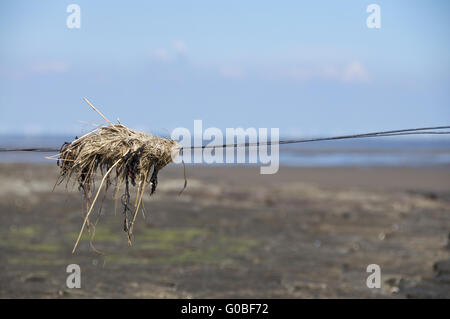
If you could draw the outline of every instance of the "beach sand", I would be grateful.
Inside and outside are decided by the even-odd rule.
[[[184,184],[182,167],[171,165],[160,173],[157,192],[152,196],[144,195],[145,215],[139,214],[135,227],[133,244],[130,248],[127,243],[120,203],[115,214],[111,189],[104,200],[102,212],[93,212],[92,222],[100,215],[92,244],[102,255],[92,250],[88,233],[83,237],[75,255],[71,252],[82,223],[82,198],[76,187],[60,185],[52,192],[58,173],[56,165],[0,163],[0,298],[7,298],[135,298],[406,298],[450,298],[450,168],[415,168],[395,167],[373,168],[347,167],[282,167],[276,175],[260,175],[257,167],[220,166],[200,167],[188,166],[188,187],[182,195],[177,196]],[[66,266],[77,263],[81,268],[81,289],[69,289],[66,285]],[[381,267],[381,288],[368,288],[366,267],[375,263]]]

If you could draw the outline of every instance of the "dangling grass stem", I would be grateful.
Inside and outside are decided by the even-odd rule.
[[[93,209],[95,203],[100,193],[102,187],[107,177],[111,172],[112,170],[122,159],[120,159],[114,163],[109,169],[104,176],[99,187],[92,203],[89,210],[86,215],[81,229],[76,242],[73,249],[72,253],[74,253],[75,252],[78,245],[80,239],[83,233],[84,229],[85,226],[88,221],[89,216],[91,213]]]

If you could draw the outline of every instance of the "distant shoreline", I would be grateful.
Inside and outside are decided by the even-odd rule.
[[[412,167],[445,167],[450,165],[450,139],[446,137],[421,137],[407,138],[392,138],[360,139],[299,144],[285,145],[280,146],[280,165],[284,166],[305,167],[317,166],[346,167],[350,166],[379,167],[401,166]],[[59,135],[32,135],[28,136],[18,135],[0,135],[0,147],[53,147],[58,148],[66,141],[70,141],[74,137]],[[0,153],[0,163],[45,163],[50,161],[44,158],[55,153],[38,153],[13,152],[9,153]]]

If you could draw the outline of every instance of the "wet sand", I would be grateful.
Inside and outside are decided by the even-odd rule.
[[[161,172],[157,192],[153,197],[145,196],[145,216],[138,216],[133,246],[129,248],[123,228],[123,217],[119,207],[115,215],[111,190],[104,201],[103,209],[95,230],[93,245],[104,254],[96,253],[90,246],[89,234],[84,236],[76,253],[72,256],[71,251],[82,223],[80,194],[75,187],[61,185],[51,192],[58,173],[56,165],[1,163],[0,168],[0,298],[135,298],[241,298],[450,298],[450,168],[381,168],[335,167],[307,168],[282,167],[276,175],[260,175],[257,167],[188,167],[188,187],[181,196],[177,195],[184,183],[182,166],[171,166]],[[66,288],[66,266],[75,263],[81,266],[81,289]],[[368,289],[366,266],[377,263],[381,268],[381,288]],[[94,222],[99,215],[96,210]]]

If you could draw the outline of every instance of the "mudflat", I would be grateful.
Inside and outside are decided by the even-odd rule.
[[[0,163],[0,297],[5,298],[111,298],[234,298],[403,298],[407,297],[450,298],[450,167],[418,168],[396,167],[371,168],[351,167],[282,167],[275,175],[260,175],[258,167],[218,166],[188,166],[188,188],[178,197],[184,183],[182,166],[170,166],[160,172],[158,188],[153,196],[144,195],[144,212],[137,218],[132,247],[127,244],[120,201],[115,209],[112,187],[104,198],[102,211],[94,211],[92,220],[97,223],[83,237],[75,254],[71,252],[82,223],[82,198],[75,185],[59,185],[51,192],[58,175],[57,165]],[[81,289],[68,289],[66,266],[77,263],[81,269]],[[379,264],[381,272],[381,288],[368,288],[366,284],[369,264]]]

